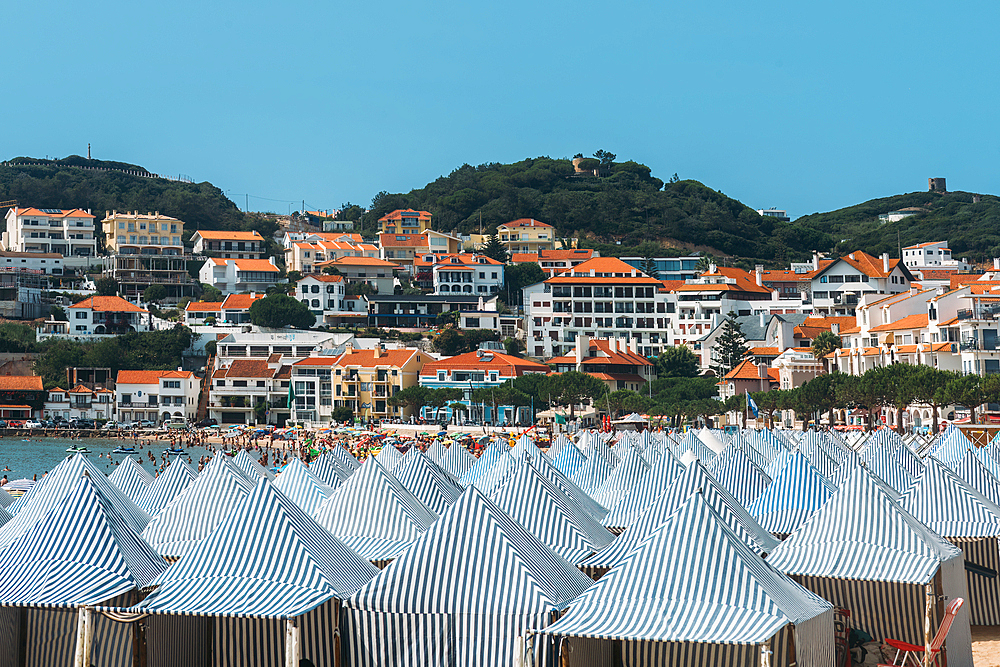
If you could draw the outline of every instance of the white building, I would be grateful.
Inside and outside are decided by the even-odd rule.
[[[504,264],[484,255],[472,254],[432,254],[428,253],[414,260],[414,266],[417,277],[429,273],[430,283],[433,288],[433,294],[452,294],[457,293],[487,296],[498,292],[504,284]],[[429,282],[423,279],[422,283]]]
[[[363,325],[367,323],[368,315],[367,305],[362,297],[346,295],[346,282],[342,275],[313,274],[303,278],[298,282],[295,296],[301,300],[317,318],[317,324],[337,325],[342,324],[356,324]]]
[[[928,242],[903,248],[903,261],[906,267],[912,272],[920,272],[931,269],[958,271],[968,271],[973,267],[964,260],[956,260],[952,258],[951,252],[946,241]]]
[[[7,227],[3,235],[3,245],[5,250],[16,252],[57,253],[63,255],[65,266],[86,267],[96,254],[95,216],[81,209],[52,209],[20,208],[16,206],[8,210],[6,217]]]
[[[909,291],[913,276],[901,259],[891,259],[887,252],[877,258],[862,251],[856,251],[832,261],[821,261],[814,256],[814,271],[804,276],[809,278],[813,312],[833,315],[852,315],[864,295],[885,295],[898,294]]]
[[[293,242],[290,247],[285,250],[285,259],[287,271],[298,271],[304,275],[314,273],[320,273],[321,268],[318,264],[346,257],[363,257],[379,259],[379,248],[371,244],[359,243],[351,241],[334,241],[322,240]]]
[[[63,272],[63,255],[56,253],[16,252],[0,252],[0,271],[7,270],[13,270],[18,267],[40,272],[45,275],[61,276]]]
[[[43,408],[44,418],[49,419],[60,417],[66,420],[79,419],[109,420],[114,416],[115,398],[115,392],[105,388],[93,390],[81,384],[68,391],[59,387],[47,391],[48,395]]]
[[[214,256],[223,258],[244,259],[264,259],[267,254],[267,248],[264,238],[256,231],[214,231],[200,230],[195,232],[191,239],[194,253],[199,254],[210,253]]]
[[[254,291],[265,292],[269,286],[276,284],[279,278],[279,270],[276,265],[273,258],[263,259],[245,259],[209,258],[199,271],[199,280],[204,284],[209,284],[215,287],[225,294],[229,294]]]
[[[758,209],[756,212],[763,217],[772,217],[784,222],[789,222],[790,220],[786,210],[771,208],[769,209]]]
[[[48,320],[37,334],[38,341],[47,338],[93,338],[117,336],[132,331],[154,331],[148,311],[137,306],[118,296],[91,296],[67,308],[68,321]]]
[[[157,422],[168,419],[181,419],[193,421],[197,414],[200,391],[200,381],[190,371],[150,371],[120,370],[117,377],[115,394],[118,420],[126,423],[136,421],[148,420]]]

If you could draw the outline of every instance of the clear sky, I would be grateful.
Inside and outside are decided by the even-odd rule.
[[[604,149],[650,166],[655,176],[697,179],[751,206],[786,208],[792,217],[925,188],[928,176],[944,176],[950,189],[1000,194],[997,111],[1000,106],[999,2],[896,1],[790,2],[521,1],[500,2],[283,1],[63,2],[5,2],[6,47],[0,64],[5,99],[0,109],[0,158],[84,155],[89,141],[95,158],[132,162],[157,172],[211,181],[252,210],[335,208],[346,201],[367,205],[376,191],[407,192],[467,163],[506,162],[542,155],[562,157]]]

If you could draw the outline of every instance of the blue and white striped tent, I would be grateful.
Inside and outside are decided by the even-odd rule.
[[[470,486],[477,482],[480,478],[486,474],[501,457],[508,453],[510,448],[506,443],[495,440],[485,448],[477,459],[475,459],[472,465],[462,472],[458,479],[459,483],[464,487]],[[442,466],[447,470],[450,468],[446,466]]]
[[[246,474],[255,485],[262,477],[273,482],[276,476],[270,471],[265,468],[244,449],[240,449],[236,455],[232,457],[233,462]]]
[[[137,501],[137,505],[152,517],[153,517],[175,497],[189,484],[197,478],[197,473],[184,461],[176,456],[166,468],[147,488]]]
[[[398,479],[374,458],[369,458],[313,515],[321,525],[363,557],[375,563],[382,563],[394,559],[437,520],[438,516],[400,483]]]
[[[623,452],[618,464],[594,493],[592,497],[603,507],[609,508],[613,507],[625,496],[639,484],[649,472],[651,467],[637,450],[630,445],[627,450]]]
[[[829,479],[834,473],[838,465],[837,461],[826,452],[818,443],[818,438],[813,435],[815,432],[810,431],[804,434],[803,438],[799,441],[797,449],[804,454],[816,470],[825,477]]]
[[[337,488],[355,471],[342,463],[339,457],[332,453],[327,452],[321,455],[309,464],[309,469],[324,483],[333,488]]]
[[[190,484],[152,519],[141,534],[155,551],[171,561],[185,556],[241,505],[254,486],[228,456],[220,455],[214,457],[195,481]]]
[[[867,469],[883,481],[901,496],[913,483],[914,477],[901,465],[894,452],[884,445],[880,445],[870,450],[870,456],[866,461]]]
[[[6,508],[0,507],[0,528],[14,517]]]
[[[1000,463],[990,451],[991,446],[974,448],[972,452],[984,467],[995,477],[1000,481]]]
[[[127,455],[116,467],[108,477],[109,480],[134,502],[138,501],[152,483],[154,479],[140,464]]]
[[[771,567],[740,539],[699,492],[691,494],[663,525],[638,544],[635,551],[570,604],[568,613],[538,635],[567,638],[559,648],[592,657],[584,664],[601,665],[628,664],[680,664],[705,667],[754,665],[763,650],[773,655],[768,664],[825,667],[834,663],[833,606]],[[607,640],[622,642],[616,646]]]
[[[574,566],[560,558],[473,486],[404,554],[344,602],[345,664],[358,667],[438,665],[444,660],[456,665],[506,666],[514,663],[516,640],[530,628],[539,629],[552,622],[554,614],[593,583]]]
[[[634,523],[609,546],[588,559],[583,564],[587,571],[597,575],[615,566],[630,555],[643,540],[663,524],[692,493],[700,489],[706,499],[730,526],[735,534],[757,552],[762,554],[770,551],[778,544],[777,540],[760,526],[728,491],[714,480],[701,462],[695,461],[636,519]]]
[[[736,446],[730,446],[726,451],[716,457],[706,467],[715,480],[729,491],[742,507],[746,508],[751,503],[764,491],[771,482],[771,478],[749,459],[742,449]]]
[[[627,528],[669,487],[670,483],[682,473],[683,468],[671,454],[667,453],[660,457],[647,474],[637,483],[635,487],[620,499],[602,520],[602,524],[613,532],[618,533]]]
[[[572,477],[575,472],[585,463],[587,459],[579,449],[573,443],[567,442],[552,459],[553,465],[561,472],[568,477]]]
[[[593,496],[603,483],[610,475],[614,468],[609,451],[604,445],[592,448],[585,463],[571,476],[570,480],[586,493]]]
[[[463,474],[476,463],[477,458],[463,446],[456,443],[450,446],[448,450],[439,463],[440,467],[451,475],[457,480],[460,480]]]
[[[435,439],[427,449],[425,454],[430,460],[436,464],[439,464],[447,452],[447,449],[440,439]]]
[[[312,515],[315,510],[333,494],[334,488],[320,480],[299,458],[293,458],[283,469],[274,482],[275,488],[281,492],[300,507],[307,514]]]
[[[671,450],[681,462],[687,463],[694,459],[696,459],[707,465],[716,457],[715,452],[702,442],[693,431],[688,431],[687,433]]]
[[[74,606],[126,602],[168,567],[119,516],[92,480],[82,475],[76,481],[73,489],[59,500],[30,531],[23,534],[0,555],[0,643],[4,663],[43,667],[72,664],[76,644],[77,614]],[[96,618],[92,638],[93,652],[98,658],[95,664],[116,667],[131,666],[131,640],[127,630],[102,618]]]
[[[969,450],[965,455],[954,471],[957,476],[988,499],[995,505],[1000,506],[1000,480],[983,464],[983,458],[989,458],[984,455],[977,456],[978,452]]]
[[[833,497],[766,558],[770,564],[833,604],[851,610],[852,625],[864,629],[876,639],[895,638],[923,646],[924,637],[926,585],[934,586],[934,595],[944,595],[943,605],[956,597],[968,598],[961,551],[936,534],[898,505],[863,467],[858,466]],[[971,643],[968,612],[963,608],[948,638],[947,648],[950,664],[971,664]],[[943,607],[939,606],[930,619],[931,627],[937,627]]]
[[[790,449],[784,441],[780,440],[775,436],[774,432],[768,429],[745,429],[740,431],[740,435],[752,446],[769,460],[782,451]]]
[[[6,548],[24,533],[28,531],[67,495],[76,488],[78,480],[86,473],[98,488],[109,505],[132,530],[140,532],[150,520],[150,516],[137,506],[116,487],[82,454],[77,454],[64,460],[43,478],[44,482],[35,485],[29,501],[20,508],[10,521],[0,527],[0,550]],[[12,508],[29,495],[25,494]]]
[[[251,664],[266,667],[299,664],[300,657],[316,664],[334,664],[338,601],[357,590],[377,573],[376,569],[327,532],[267,480],[260,480],[246,499],[204,540],[154,581],[157,590],[131,609],[134,620],[146,613],[169,629],[149,639],[149,664],[203,664],[210,655],[231,665]],[[299,642],[285,641],[289,634],[298,636]],[[202,617],[184,619],[175,616]]]
[[[335,455],[347,470],[356,470],[361,466],[361,462],[358,461],[356,457],[352,455],[350,451],[339,445],[334,445],[327,453]]]
[[[734,448],[739,448],[756,465],[762,470],[768,467],[770,460],[759,451],[740,434],[736,432],[731,439],[730,444],[719,454],[723,456],[727,450]],[[772,476],[768,475],[769,479]]]
[[[766,530],[776,535],[783,536],[794,532],[815,511],[831,498],[836,488],[821,475],[800,452],[795,452],[771,483],[757,499],[748,506],[748,511],[760,524]]]
[[[517,463],[515,471],[505,482],[489,496],[492,501],[558,555],[569,562],[577,564],[596,551],[613,542],[614,536],[594,518],[540,472],[530,460],[522,458]]]
[[[462,493],[462,489],[453,478],[426,455],[415,448],[411,448],[404,456],[394,472],[399,482],[419,500],[435,513],[440,515],[446,508],[455,502]]]
[[[393,444],[385,444],[375,456],[384,467],[391,472],[404,456]]]
[[[949,424],[949,426],[929,452],[929,456],[940,461],[950,468],[958,464],[966,453],[975,447],[961,430]]]
[[[565,445],[570,444],[572,441],[563,433],[559,433],[552,441],[546,452],[547,456],[554,460],[556,456],[560,453]]]
[[[5,508],[9,507],[14,503],[15,499],[11,494],[7,492],[4,488],[0,487],[0,508]]]

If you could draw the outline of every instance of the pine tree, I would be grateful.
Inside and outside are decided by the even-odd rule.
[[[644,257],[640,265],[640,270],[648,276],[659,280],[659,275],[654,258],[650,257]]]
[[[714,363],[712,367],[718,377],[723,377],[735,368],[744,358],[748,350],[745,337],[738,322],[734,311],[730,311],[723,325],[722,331],[716,341],[712,355]]]
[[[509,261],[509,256],[507,250],[500,241],[497,235],[493,234],[488,236],[479,250],[480,253],[490,258],[505,264]]]

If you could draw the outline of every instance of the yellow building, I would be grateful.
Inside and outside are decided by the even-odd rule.
[[[107,254],[176,255],[184,255],[182,238],[184,222],[175,218],[163,215],[158,212],[142,214],[136,212],[123,212],[113,211],[107,213],[102,223]]]
[[[509,253],[536,253],[540,250],[555,250],[555,230],[553,226],[530,218],[523,218],[497,226],[497,234],[500,241],[507,249]]]
[[[336,356],[310,356],[292,365],[292,377],[295,405],[292,415],[292,421],[329,422],[334,408],[344,406],[350,408],[356,416],[363,418],[372,417],[380,419],[410,416],[410,408],[389,405],[388,399],[396,392],[419,384],[419,374],[425,363],[431,363],[433,359],[417,349],[356,349],[349,343],[344,353]]]
[[[418,211],[411,209],[397,210],[379,219],[380,233],[387,234],[420,234],[427,230],[431,229],[431,213],[424,211]]]

